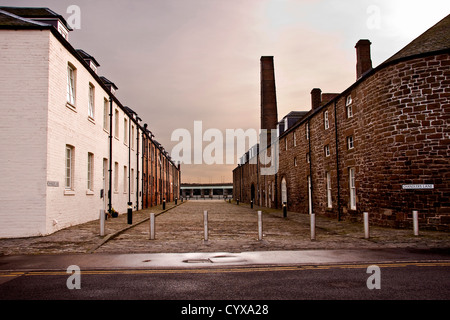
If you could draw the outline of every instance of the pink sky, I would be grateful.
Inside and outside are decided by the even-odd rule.
[[[450,12],[450,2],[437,0],[419,1],[382,1],[348,0],[344,1],[282,0],[186,0],[114,1],[108,0],[82,1],[39,1],[3,0],[0,5],[47,7],[68,18],[67,7],[74,4],[81,8],[81,28],[70,33],[69,40],[75,48],[84,50],[95,57],[100,64],[99,73],[114,82],[119,88],[117,95],[123,104],[135,110],[169,152],[178,142],[170,141],[174,129],[185,128],[193,133],[194,121],[203,121],[203,129],[216,128],[222,131],[237,128],[259,130],[260,89],[259,84],[259,58],[264,55],[274,56],[279,120],[290,111],[310,110],[310,90],[317,86],[324,92],[341,92],[352,84],[356,79],[354,46],[359,39],[371,39],[372,60],[374,68]],[[232,182],[232,169],[237,165],[182,165],[182,182]]]

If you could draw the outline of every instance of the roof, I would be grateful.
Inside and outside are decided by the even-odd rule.
[[[0,9],[0,28],[3,27],[17,27],[34,28],[51,27],[48,24],[31,20],[23,17],[18,16],[14,14],[4,10],[3,11],[1,6]]]
[[[397,60],[410,57],[417,55],[440,51],[449,50],[450,48],[450,14],[444,18],[412,41],[402,49],[384,62],[384,64]]]
[[[35,19],[58,19],[70,30],[72,30],[64,18],[64,17],[56,13],[50,9],[45,7],[14,7],[0,6],[0,10],[5,11],[14,15],[22,18]]]
[[[80,55],[83,59],[92,60],[96,67],[99,67],[100,65],[95,58],[83,50],[81,49],[76,49],[76,50]]]

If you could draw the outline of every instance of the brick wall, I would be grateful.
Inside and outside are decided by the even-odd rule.
[[[450,141],[449,121],[450,107],[450,57],[447,53],[406,60],[380,67],[365,76],[331,101],[313,110],[280,137],[280,167],[276,176],[259,176],[260,201],[263,205],[281,208],[281,182],[286,179],[288,210],[308,213],[308,174],[312,177],[312,205],[314,213],[347,219],[361,220],[363,211],[369,211],[372,223],[394,227],[410,227],[412,223],[412,210],[418,210],[422,228],[449,230],[450,215],[450,187],[449,183]],[[242,201],[249,201],[250,185],[258,180],[250,173],[253,165],[246,163],[233,171],[235,197],[242,193]],[[351,208],[349,169],[355,171],[356,209]],[[434,184],[434,190],[403,190],[402,184]],[[276,180],[276,201],[267,201],[266,197],[269,187]],[[331,189],[331,208],[327,199],[327,171],[330,175]],[[351,99],[352,116],[348,117],[346,103],[350,95]],[[329,129],[325,129],[324,115],[327,110]],[[348,137],[353,138],[353,148],[348,148]],[[309,124],[309,141],[305,136]],[[324,155],[328,145],[330,156]],[[306,162],[308,152],[311,163]],[[294,147],[294,133],[297,139]],[[241,171],[243,176],[239,179]]]

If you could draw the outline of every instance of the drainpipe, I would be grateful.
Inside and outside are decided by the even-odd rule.
[[[139,123],[137,123],[136,128],[137,143],[136,148],[136,210],[139,210],[139,139]]]
[[[338,137],[338,132],[337,111],[337,103],[335,99],[334,103],[335,123],[335,134],[336,154],[336,160],[337,180],[337,196],[338,216],[338,221],[341,221],[341,213],[340,192],[340,179],[339,162],[339,158]]]
[[[144,127],[144,129],[142,135],[142,181],[142,207],[144,210],[144,199],[146,191],[146,187],[144,181],[144,173],[147,174],[147,170],[145,170],[145,157],[146,153],[145,151],[147,147],[148,141],[147,143],[147,139],[145,139],[145,137],[147,134],[147,125],[145,122]],[[147,168],[148,170],[148,165]]]
[[[113,102],[111,97],[109,98],[110,106],[110,119],[109,132],[110,130],[109,137],[109,182],[108,199],[109,197],[108,210],[110,214],[112,211],[112,134],[113,126],[112,128],[113,119],[112,121],[113,111]]]
[[[313,206],[313,185],[312,166],[312,160],[311,143],[311,139],[310,122],[308,119],[308,134],[309,140],[308,138],[309,153],[309,157],[310,175],[310,190],[307,191],[311,192],[311,213],[314,213]]]

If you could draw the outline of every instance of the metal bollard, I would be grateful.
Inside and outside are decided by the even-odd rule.
[[[419,235],[419,231],[418,218],[418,212],[417,210],[413,210],[412,212],[413,216],[413,223],[414,235],[417,236]]]
[[[105,213],[104,209],[100,209],[100,236],[104,236],[105,234]]]
[[[175,205],[177,205],[177,200],[179,199],[175,198]]]
[[[204,212],[204,241],[208,241],[208,213],[206,209]]]
[[[250,205],[251,203],[251,209],[253,209],[253,201],[252,199]]]
[[[312,213],[310,215],[310,222],[311,236],[311,240],[315,240],[315,215],[316,214]]]
[[[237,205],[239,205],[239,199],[237,199]]]
[[[263,233],[262,216],[262,211],[258,211],[258,240],[261,241],[262,241],[263,237]]]
[[[364,227],[365,235],[365,239],[368,239],[369,237],[369,216],[368,212],[363,212],[364,220]]]
[[[283,202],[283,217],[286,218],[287,216],[287,209],[286,202]]]
[[[155,238],[155,213],[150,213],[150,240],[154,240]]]
[[[166,201],[164,197],[162,205],[162,209],[165,210],[166,205]]]
[[[128,202],[127,205],[128,203],[127,214],[127,222],[128,224],[132,224],[132,202]]]

